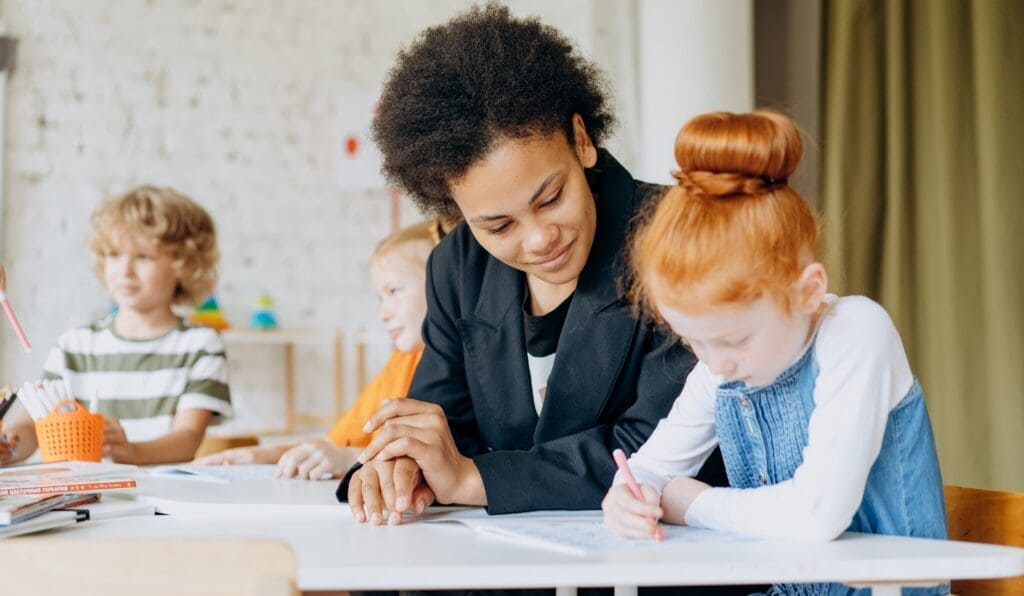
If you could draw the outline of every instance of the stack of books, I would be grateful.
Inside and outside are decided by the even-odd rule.
[[[70,461],[48,464],[18,466],[0,469],[0,538],[45,530],[71,524],[90,518],[90,513],[98,510],[96,506],[104,492],[132,490],[137,485],[133,475],[137,469],[134,465]],[[106,512],[118,511],[123,514],[151,512],[153,507],[122,500],[119,506],[105,507]]]

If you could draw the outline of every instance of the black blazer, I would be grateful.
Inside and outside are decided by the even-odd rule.
[[[473,459],[481,473],[491,514],[548,509],[598,509],[616,469],[610,451],[619,447],[632,454],[648,438],[658,421],[667,414],[695,360],[689,351],[645,317],[638,321],[619,291],[630,225],[645,203],[661,195],[663,187],[637,182],[611,155],[601,150],[596,167],[587,171],[597,210],[596,234],[589,259],[582,271],[559,341],[540,417],[535,412],[527,363],[522,306],[526,292],[524,274],[495,259],[476,242],[466,224],[459,225],[432,253],[427,266],[427,316],[422,330],[426,347],[412,382],[409,397],[442,405],[460,451]],[[716,452],[702,472],[702,479],[717,485],[727,485],[720,455]],[[347,491],[347,476],[337,494],[344,501]]]

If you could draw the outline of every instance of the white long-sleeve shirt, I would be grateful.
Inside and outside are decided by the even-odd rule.
[[[815,408],[809,420],[808,442],[803,451],[803,460],[791,479],[755,489],[711,488],[698,495],[684,517],[688,525],[761,536],[821,540],[832,539],[848,527],[861,502],[868,475],[880,451],[889,413],[909,391],[914,381],[899,335],[886,311],[875,302],[862,296],[837,297],[830,295],[813,344],[819,368],[813,395]],[[629,460],[637,480],[661,490],[675,476],[694,476],[718,443],[715,428],[716,389],[723,380],[699,362],[693,369],[667,417],[660,422],[647,442]],[[617,474],[615,484],[625,481]]]

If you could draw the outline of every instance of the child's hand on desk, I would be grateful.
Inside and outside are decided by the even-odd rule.
[[[136,461],[135,450],[135,445],[128,441],[123,428],[117,418],[104,417],[104,435],[102,451],[104,457],[109,457],[112,461],[120,463],[133,463]]]
[[[283,478],[297,477],[301,479],[319,480],[327,476],[336,477],[341,475],[348,470],[355,460],[358,449],[339,447],[324,438],[305,441],[285,452],[277,462],[276,477]]]
[[[605,524],[619,535],[629,538],[643,538],[656,539],[658,527],[657,521],[663,517],[663,512],[660,505],[661,497],[653,486],[645,484],[639,486],[645,500],[640,500],[635,497],[627,484],[619,484],[611,487],[602,502],[602,507]]]
[[[197,458],[192,462],[198,465],[236,465],[259,464],[274,464],[278,462],[280,451],[272,447],[259,446],[233,448]]]

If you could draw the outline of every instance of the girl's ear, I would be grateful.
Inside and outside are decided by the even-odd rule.
[[[828,275],[823,265],[819,262],[813,262],[805,267],[801,273],[796,285],[797,292],[795,306],[797,310],[807,314],[817,313],[823,302],[828,289]]]
[[[573,125],[573,137],[572,142],[578,158],[584,168],[591,168],[597,163],[597,151],[590,138],[581,115],[577,113],[573,115],[572,123]]]

